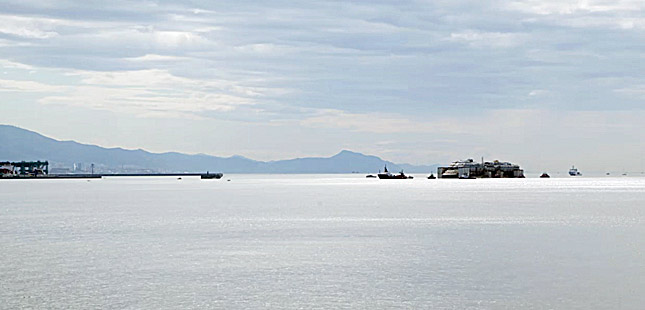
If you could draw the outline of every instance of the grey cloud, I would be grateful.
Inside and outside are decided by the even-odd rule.
[[[0,15],[10,17],[0,28],[0,58],[46,70],[55,70],[61,75],[81,71],[111,72],[160,70],[176,77],[198,81],[219,80],[249,90],[234,95],[254,103],[225,111],[204,108],[205,102],[197,100],[201,109],[194,113],[197,117],[254,122],[288,122],[312,117],[317,111],[336,110],[349,114],[392,113],[404,118],[435,119],[459,114],[474,117],[494,110],[543,109],[554,111],[600,111],[643,110],[642,84],[645,67],[642,57],[645,47],[643,1],[600,1],[566,2],[554,0],[494,1],[225,1],[28,1],[0,2]],[[230,93],[230,89],[199,87],[199,94],[205,98],[219,98]],[[253,90],[262,89],[259,96]]]

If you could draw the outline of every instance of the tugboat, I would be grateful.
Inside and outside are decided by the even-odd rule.
[[[572,167],[569,171],[569,175],[572,176],[579,176],[583,175],[578,171],[578,169],[573,166]]]
[[[545,172],[541,174],[540,177],[541,178],[550,178],[550,176]]]
[[[428,179],[436,179],[436,176],[435,178],[434,174],[431,173],[427,178]]]
[[[387,169],[387,166],[385,166],[384,171],[383,173],[379,173],[378,176],[379,179],[411,179],[414,177],[410,176],[406,176],[402,170],[398,175],[390,173]]]

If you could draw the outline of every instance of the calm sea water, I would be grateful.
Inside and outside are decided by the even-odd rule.
[[[361,175],[228,175],[222,180],[200,180],[196,178],[111,178],[100,180],[0,180],[0,308],[131,309],[186,309],[191,308],[258,309],[644,309],[645,300],[645,178],[584,178],[456,180],[386,180],[366,179]]]

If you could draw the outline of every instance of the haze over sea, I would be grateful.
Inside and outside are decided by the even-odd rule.
[[[641,309],[645,303],[645,178],[619,177],[534,179],[426,180],[419,174],[415,180],[389,180],[367,179],[362,175],[227,175],[221,180],[201,180],[197,178],[108,178],[100,180],[5,180],[0,182],[0,308],[102,309],[179,309],[202,308],[235,309],[263,308],[282,309],[365,309],[388,308],[427,309]]]

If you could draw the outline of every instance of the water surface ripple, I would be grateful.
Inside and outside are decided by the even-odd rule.
[[[100,180],[0,180],[0,309],[40,308],[57,309],[190,309],[203,308],[232,309],[641,309],[645,303],[645,178],[582,178],[458,180],[375,180],[356,175],[227,175],[221,180],[158,178],[111,178]]]

